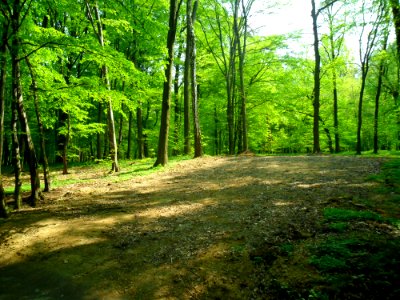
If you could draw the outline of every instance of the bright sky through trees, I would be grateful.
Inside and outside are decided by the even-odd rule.
[[[256,30],[258,34],[265,36],[272,35],[277,35],[295,33],[302,38],[288,45],[293,50],[297,51],[305,45],[310,45],[310,50],[312,45],[312,31],[311,8],[310,1],[306,0],[287,0],[285,1],[276,1],[277,3],[271,5],[265,1],[255,1],[253,10],[253,18],[250,19],[252,28]]]

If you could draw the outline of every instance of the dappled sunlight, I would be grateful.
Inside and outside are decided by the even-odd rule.
[[[16,263],[25,260],[30,256],[38,252],[43,252],[58,251],[62,249],[68,248],[72,245],[79,246],[93,244],[103,241],[105,239],[93,233],[100,230],[104,227],[99,225],[99,223],[80,219],[69,221],[68,227],[62,220],[52,218],[43,220],[33,224],[20,233],[11,231],[12,239],[12,243],[4,242],[0,247],[0,263]]]
[[[116,182],[116,175],[97,181],[85,181],[55,191],[47,195],[46,203],[42,208],[32,209],[19,215],[20,222],[11,218],[6,228],[20,227],[24,229],[0,236],[0,265],[6,265],[10,279],[28,263],[30,276],[58,278],[59,282],[67,282],[68,291],[79,290],[77,299],[177,299],[228,298],[249,298],[256,287],[251,284],[256,262],[270,260],[269,254],[257,253],[257,248],[267,252],[281,251],[279,247],[271,248],[271,244],[284,245],[315,234],[315,225],[320,221],[323,202],[332,198],[343,199],[358,197],[373,185],[364,181],[361,175],[369,172],[367,167],[356,176],[349,174],[348,168],[358,169],[358,162],[344,158],[326,158],[302,157],[298,158],[276,157],[270,158],[246,157],[208,158],[182,162],[164,171]],[[35,220],[28,219],[31,213],[36,213]],[[46,285],[47,290],[52,290],[51,285]]]
[[[273,204],[276,206],[284,206],[293,205],[293,203],[285,201],[275,201]]]
[[[203,208],[208,205],[204,203],[184,203],[182,204],[170,205],[166,207],[158,208],[160,207],[150,208],[136,214],[139,217],[152,218],[156,219],[162,217],[168,217],[179,216],[187,214],[193,214],[200,211]]]

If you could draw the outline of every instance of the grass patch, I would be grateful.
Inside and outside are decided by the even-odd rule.
[[[348,234],[335,237],[330,237],[314,245],[310,251],[312,255],[308,262],[319,271],[323,279],[320,287],[321,291],[327,293],[330,299],[337,299],[348,298],[348,295],[363,295],[369,299],[394,299],[400,296],[400,274],[397,272],[400,264],[400,240],[394,238],[389,240],[385,237],[378,234],[372,234],[365,236],[354,237],[352,232]],[[368,290],[364,289],[368,286]]]
[[[330,221],[343,221],[360,220],[364,220],[383,221],[383,218],[378,214],[374,212],[368,211],[360,211],[338,208],[329,207],[324,210],[324,216],[325,220]]]
[[[14,186],[10,187],[4,187],[4,191],[6,195],[13,195],[14,191]],[[21,187],[21,191],[22,193],[27,192],[28,192],[32,189],[31,188],[30,184],[23,184]]]
[[[322,210],[323,218],[322,225],[314,237],[305,239],[299,243],[281,245],[282,252],[290,253],[289,256],[281,254],[276,260],[276,265],[271,265],[274,270],[271,276],[275,280],[265,287],[276,299],[400,299],[400,240],[396,232],[400,227],[400,159],[396,158],[387,161],[383,166],[380,173],[369,176],[366,180],[376,182],[378,186],[373,189],[367,198],[358,200],[359,207],[353,207],[344,202],[339,204],[335,207],[326,207]],[[382,156],[388,157],[393,154],[387,153]]]
[[[349,226],[347,222],[336,222],[329,224],[329,229],[336,232],[343,232],[347,230]]]

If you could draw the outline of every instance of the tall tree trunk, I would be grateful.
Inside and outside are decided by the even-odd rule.
[[[365,63],[362,63],[362,69],[361,86],[359,94],[358,112],[357,125],[357,136],[356,149],[356,153],[357,155],[361,155],[362,148],[362,144],[361,134],[363,118],[362,114],[363,110],[363,102],[366,83],[367,73]]]
[[[174,144],[173,155],[176,156],[181,152],[180,145],[180,133],[181,123],[180,125],[181,119],[181,113],[180,96],[179,92],[180,88],[180,84],[179,84],[181,73],[180,75],[181,66],[177,63],[175,66],[174,90]],[[178,55],[178,59],[181,60],[182,52],[182,43],[179,48]]]
[[[238,42],[239,71],[239,77],[240,83],[239,87],[240,91],[241,109],[240,113],[241,117],[241,128],[242,152],[245,152],[249,150],[248,143],[248,136],[247,113],[246,105],[247,99],[245,87],[244,72],[245,61],[247,46],[247,24],[249,11],[251,7],[254,0],[247,2],[247,8],[242,0],[243,26],[243,44],[241,44],[238,21],[237,19],[234,20],[236,24],[235,25],[236,38]],[[236,0],[237,5],[239,5],[239,0]]]
[[[196,71],[196,44],[195,37],[194,24],[196,17],[198,2],[199,1],[195,0],[194,6],[192,0],[188,0],[187,3],[187,46],[189,49],[190,73],[190,79],[193,116],[194,142],[194,157],[201,157],[202,155],[201,133],[199,116],[198,99],[198,91]]]
[[[113,110],[112,101],[111,97],[107,97],[107,113],[108,127],[109,137],[110,155],[112,162],[112,166],[111,171],[115,172],[119,172],[118,155],[118,149],[116,135],[114,115]],[[97,1],[95,3],[93,7],[96,19],[97,20],[93,19],[92,10],[89,4],[88,0],[86,0],[86,5],[88,12],[88,18],[92,25],[94,31],[97,36],[100,46],[104,48],[105,45],[104,40],[103,26],[101,20],[99,9]],[[101,74],[107,89],[107,90],[111,90],[111,86],[108,74],[108,69],[106,65],[103,65]],[[97,27],[96,29],[95,23],[97,23]]]
[[[6,44],[7,46],[7,41],[8,25],[3,24],[3,29],[2,42],[0,48],[0,218],[7,218],[9,214],[9,211],[5,200],[5,196],[3,184],[2,173],[3,156],[4,140],[4,122],[5,102],[6,80],[6,70],[7,62],[6,57],[7,49]]]
[[[361,67],[361,86],[359,95],[358,116],[357,129],[357,133],[356,154],[361,156],[362,146],[361,134],[363,117],[362,115],[363,111],[363,101],[367,78],[370,66],[370,61],[375,45],[378,33],[381,29],[385,30],[388,28],[380,28],[380,26],[386,24],[382,21],[385,21],[387,15],[386,6],[385,2],[381,2],[379,8],[377,8],[377,13],[376,18],[373,23],[371,30],[367,33],[367,41],[366,46],[362,45],[362,39],[366,29],[365,24],[362,30],[360,35],[359,44],[359,55]],[[367,9],[364,2],[362,7],[363,11]]]
[[[67,113],[63,112],[63,113],[65,116],[65,122],[66,130],[67,130],[65,135],[64,136],[64,141],[62,145],[62,153],[63,171],[63,175],[69,174],[68,173],[68,149],[70,137],[71,128],[70,119],[70,115]]]
[[[136,111],[137,127],[138,132],[137,133],[138,154],[138,158],[141,159],[145,158],[146,157],[145,152],[145,146],[143,132],[143,125],[142,110],[140,102],[138,107]]]
[[[46,152],[46,143],[43,123],[42,120],[39,108],[39,101],[37,91],[37,87],[36,74],[35,74],[32,66],[28,57],[25,58],[31,76],[33,97],[34,101],[35,111],[39,129],[40,141],[40,146],[43,163],[44,182],[45,186],[44,188],[44,192],[50,192],[51,181],[49,168],[48,159]]]
[[[23,133],[23,137],[26,143],[27,149],[29,169],[30,173],[31,189],[30,203],[32,206],[36,206],[37,202],[40,198],[40,183],[38,169],[38,165],[35,151],[25,110],[23,100],[20,65],[19,52],[20,48],[19,31],[21,25],[20,20],[20,13],[22,8],[20,0],[14,0],[13,7],[12,26],[13,36],[11,50],[12,78],[13,102],[18,113],[19,120],[21,125],[21,130]]]
[[[218,105],[214,104],[214,141],[215,151],[215,155],[219,155],[220,153],[219,136],[219,120],[217,110],[217,106]]]
[[[229,61],[228,68],[226,76],[227,86],[227,95],[228,99],[227,110],[228,132],[228,138],[229,154],[232,155],[235,153],[235,105],[236,67],[236,54],[238,45],[238,41],[236,36],[234,33],[230,45]],[[235,5],[234,14],[234,19],[238,19],[238,6]],[[233,24],[232,31],[235,32],[235,24]]]
[[[186,47],[185,54],[184,77],[184,101],[183,99],[184,105],[184,154],[189,155],[191,151],[190,130],[190,98],[191,94],[190,91],[191,87],[190,80],[190,66],[191,68],[190,61],[191,52],[190,49],[191,45],[188,44],[190,36],[189,28],[190,27],[186,26]],[[188,16],[185,17],[188,18]],[[187,0],[190,1],[192,0]]]
[[[98,160],[101,160],[103,158],[102,149],[102,133],[98,132],[100,133],[97,133],[96,146],[96,156]],[[102,103],[99,102],[98,105],[98,112],[97,121],[100,125],[103,121],[103,112]]]
[[[118,149],[120,149],[122,143],[123,135],[123,116],[121,113],[119,121],[118,139],[117,146],[118,144]],[[121,153],[120,157],[122,155]]]
[[[339,127],[338,108],[338,96],[337,81],[337,77],[336,72],[337,71],[333,70],[332,80],[333,84],[333,95],[334,101],[333,105],[334,119],[334,127],[335,147],[335,152],[338,153],[341,151],[340,146],[340,138]]]
[[[165,80],[163,88],[163,95],[162,104],[161,121],[157,155],[157,159],[153,166],[164,165],[168,164],[168,140],[170,121],[170,103],[171,95],[172,75],[174,55],[174,49],[179,11],[182,0],[170,0],[169,26],[167,42],[168,56],[167,62],[165,70]]]
[[[314,74],[313,104],[313,153],[321,153],[320,142],[320,131],[319,127],[320,113],[320,100],[321,80],[320,76],[321,72],[321,58],[319,48],[318,20],[318,17],[321,12],[334,4],[339,0],[324,1],[322,6],[317,11],[315,0],[311,0],[312,8],[311,14],[313,25],[313,35],[314,41],[313,43],[315,59]]]
[[[383,78],[385,71],[385,63],[383,59],[382,59],[379,66],[379,70],[377,88],[375,97],[375,101],[374,122],[374,154],[378,154],[379,146],[379,112],[380,100],[383,82]],[[383,51],[386,51],[387,46],[388,36],[386,35],[384,39],[383,46]]]
[[[127,146],[127,152],[126,157],[127,159],[131,159],[132,145],[132,136],[133,118],[133,113],[131,109],[129,109],[128,126]]]
[[[398,56],[399,61],[400,59],[400,5],[399,0],[390,0],[391,10],[392,8],[393,21],[395,26],[396,40],[396,45]]]
[[[11,121],[12,137],[12,158],[14,170],[15,181],[14,192],[15,208],[19,210],[22,206],[21,185],[22,187],[21,174],[22,170],[19,138],[18,137],[18,110],[17,105],[13,98],[12,105],[12,117]]]
[[[314,108],[313,117],[313,153],[321,153],[320,147],[319,124],[320,97],[320,76],[321,68],[320,63],[321,61],[319,49],[318,21],[318,12],[316,9],[315,0],[311,0],[312,6],[312,11],[311,15],[312,15],[313,26],[314,46],[315,61],[314,74],[313,104],[313,110]]]

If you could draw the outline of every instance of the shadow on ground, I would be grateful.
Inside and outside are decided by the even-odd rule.
[[[164,172],[121,182],[95,184],[89,189],[86,185],[84,192],[73,186],[67,191],[58,191],[58,196],[40,208],[18,213],[9,220],[1,221],[0,248],[0,299],[251,299],[274,299],[274,295],[259,290],[260,276],[256,272],[264,272],[280,257],[285,246],[314,238],[321,229],[322,209],[336,201],[347,201],[349,206],[370,195],[373,184],[365,181],[365,177],[378,171],[381,162],[373,159],[307,156],[303,157],[253,157],[207,158],[185,162]],[[260,269],[261,260],[264,267]]]

